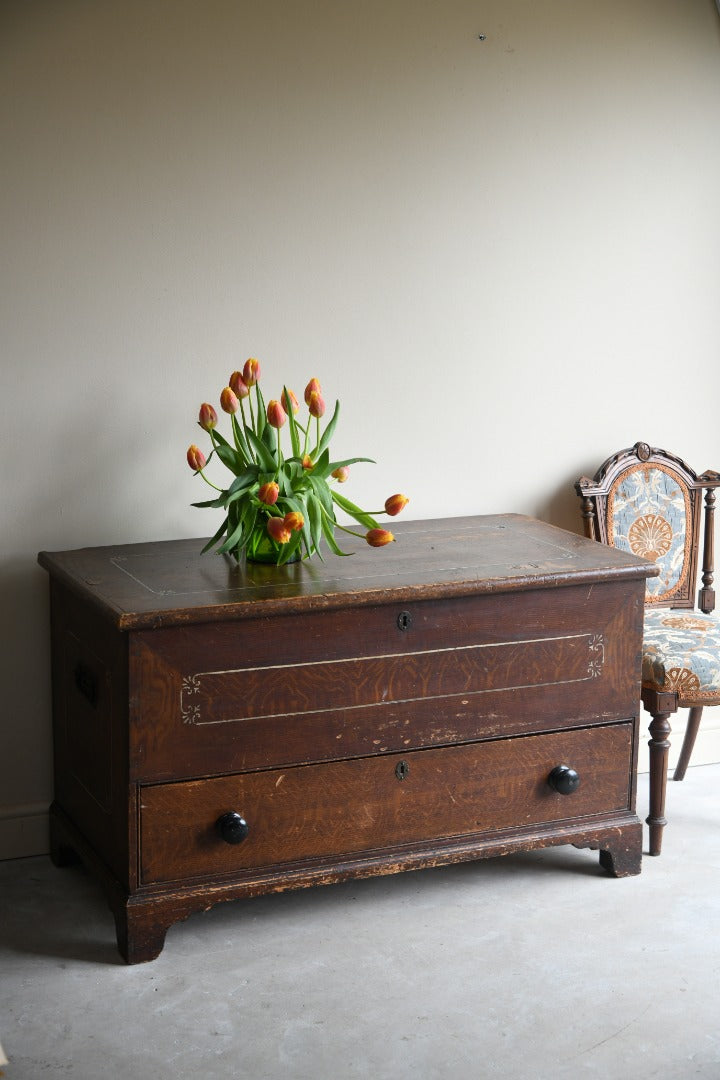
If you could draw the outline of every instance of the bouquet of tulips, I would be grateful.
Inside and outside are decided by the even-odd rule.
[[[398,515],[409,500],[400,493],[387,498],[383,511],[365,512],[336,489],[348,479],[350,465],[372,459],[361,457],[332,462],[329,445],[339,419],[339,401],[324,428],[321,423],[326,411],[320,383],[313,377],[306,386],[304,396],[308,414],[303,421],[299,415],[300,406],[293,391],[284,387],[279,399],[270,400],[266,407],[260,387],[260,363],[253,357],[246,362],[242,372],[235,371],[220,396],[220,408],[231,417],[232,441],[226,440],[217,429],[218,415],[212,404],[204,403],[200,409],[198,425],[211,436],[212,450],[207,458],[195,443],[187,449],[188,465],[220,494],[215,498],[192,505],[225,510],[224,521],[203,551],[218,545],[218,553],[231,553],[239,560],[243,551],[250,560],[282,564],[320,552],[321,538],[335,555],[345,555],[334,538],[336,529],[364,538],[371,547],[381,547],[395,540],[392,533],[380,527],[374,514]],[[226,488],[217,487],[204,472],[214,454],[234,477]],[[334,513],[337,506],[366,530],[362,534],[339,524]],[[285,456],[281,447],[280,430],[287,424],[291,456]]]

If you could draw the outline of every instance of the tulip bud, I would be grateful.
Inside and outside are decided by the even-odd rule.
[[[273,540],[280,544],[284,544],[290,541],[292,533],[283,518],[273,516],[268,518],[266,529]]]
[[[312,460],[309,455],[305,454],[302,459],[302,466],[304,470],[309,471],[313,469],[314,465]]]
[[[295,511],[291,511],[285,515],[284,522],[287,527],[292,531],[299,531],[303,529],[304,525],[304,518],[302,514]]]
[[[398,493],[388,498],[385,502],[385,512],[390,516],[396,516],[402,511],[409,501],[408,497]]]
[[[332,471],[331,475],[340,483],[346,482],[349,476],[349,467],[345,466],[342,466]]]
[[[221,392],[220,401],[221,406],[224,411],[229,414],[233,414],[237,412],[240,406],[239,400],[236,395],[230,387],[226,386]]]
[[[273,481],[263,484],[256,493],[259,500],[267,505],[272,505],[276,503],[279,495],[279,487],[277,483]]]
[[[242,378],[248,388],[256,384],[260,378],[260,365],[258,360],[254,358],[249,358],[246,362],[243,369]]]
[[[316,378],[312,378],[307,385],[304,392],[304,399],[306,404],[310,405],[310,393],[315,392],[321,394],[321,386],[319,380]]]
[[[281,403],[287,414],[292,409],[293,416],[299,412],[299,403],[293,390],[285,388],[281,396]]]
[[[244,381],[242,375],[239,371],[234,371],[229,380],[229,385],[239,400],[241,400],[248,396],[250,390]]]
[[[325,411],[325,402],[321,395],[318,391],[313,390],[310,394],[307,402],[310,414],[314,417],[318,419],[322,417]]]
[[[381,547],[395,540],[394,535],[390,532],[384,529],[376,528],[368,531],[365,536],[366,542],[372,547]]]
[[[273,398],[267,405],[267,420],[270,425],[278,429],[286,422],[287,416],[280,402]]]
[[[203,453],[197,445],[193,444],[187,449],[187,461],[189,466],[196,472],[204,468],[206,464],[206,459]]]
[[[198,422],[203,429],[209,432],[216,427],[218,420],[217,414],[213,406],[207,403],[203,403],[200,409]]]

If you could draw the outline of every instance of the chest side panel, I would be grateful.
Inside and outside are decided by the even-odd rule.
[[[134,789],[130,786],[128,760],[127,637],[113,628],[79,597],[53,582],[51,593],[54,755],[55,761],[55,802],[79,829],[123,883],[132,884],[135,878],[135,826]]]

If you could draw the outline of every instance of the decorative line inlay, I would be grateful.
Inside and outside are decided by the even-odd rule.
[[[246,719],[262,720],[406,704],[413,701],[469,698],[486,693],[579,682],[600,677],[606,656],[602,634],[578,634],[408,652],[196,673],[183,677],[180,695],[180,713],[185,724],[212,724],[236,722]],[[565,678],[548,678],[548,672],[564,671]]]
[[[602,673],[605,656],[605,644],[603,634],[597,634],[590,637],[589,646],[590,658],[588,666],[588,673],[591,678],[598,678]]]
[[[187,703],[185,699],[190,696],[199,694],[201,690],[200,675],[194,674],[192,675],[183,677],[180,704],[182,718],[184,723],[189,724],[198,724],[202,722],[199,703]]]

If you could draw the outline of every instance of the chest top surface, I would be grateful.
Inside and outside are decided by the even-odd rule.
[[[643,580],[658,571],[645,560],[528,517],[509,514],[408,522],[392,525],[398,542],[376,551],[359,539],[345,535],[344,549],[352,553],[347,559],[333,555],[281,567],[241,563],[212,554],[200,555],[205,539],[188,539],[39,553],[39,562],[50,574],[103,612],[121,630],[185,624],[318,609],[554,587],[622,578]]]

